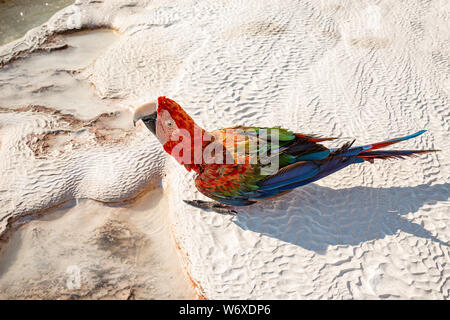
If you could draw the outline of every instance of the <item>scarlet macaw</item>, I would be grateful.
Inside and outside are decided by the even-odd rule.
[[[158,98],[157,103],[146,104],[137,108],[134,113],[134,125],[140,119],[162,144],[165,151],[170,154],[189,171],[193,170],[198,174],[194,184],[202,194],[216,201],[183,200],[187,203],[196,207],[210,209],[222,213],[237,213],[229,206],[247,206],[264,199],[272,198],[289,192],[296,188],[318,180],[350,165],[367,161],[373,163],[375,159],[388,159],[409,157],[439,150],[398,150],[380,151],[376,150],[423,134],[426,130],[402,137],[362,146],[352,146],[354,141],[343,144],[340,148],[330,149],[320,143],[337,138],[322,138],[311,135],[296,133],[279,127],[269,128],[237,126],[208,132],[197,125],[191,117],[174,101],[163,96]],[[204,156],[205,152],[210,155],[209,159]],[[266,155],[264,162],[262,154]],[[275,161],[275,170],[272,168]],[[237,152],[238,149],[245,152]]]

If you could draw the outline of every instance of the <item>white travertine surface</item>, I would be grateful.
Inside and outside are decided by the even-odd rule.
[[[450,9],[448,1],[233,1],[124,1],[79,1],[57,13],[45,24],[28,32],[25,37],[0,48],[1,141],[0,218],[1,233],[11,223],[27,215],[75,198],[88,198],[105,202],[120,201],[134,197],[151,183],[158,185],[160,179],[169,204],[168,216],[173,234],[186,262],[185,266],[201,295],[211,299],[251,298],[368,299],[374,298],[447,299],[450,293],[449,116],[450,84]],[[176,100],[207,130],[239,124],[264,126],[279,125],[299,132],[356,138],[359,144],[375,142],[425,129],[430,132],[398,146],[404,149],[439,149],[443,151],[411,159],[354,165],[317,182],[276,199],[238,210],[238,216],[226,216],[189,207],[181,200],[202,198],[193,186],[193,175],[165,156],[156,140],[144,126],[132,127],[129,108],[154,99],[160,94]],[[79,65],[49,66],[49,70],[65,70],[55,86],[21,87],[13,68],[25,65],[40,55],[69,54],[77,44],[71,45],[70,35],[58,36],[63,32],[88,28],[115,29],[120,35],[97,48]],[[57,87],[78,89],[85,108],[74,107],[70,95],[60,101],[50,100]],[[17,105],[12,91],[21,89],[25,92]],[[109,37],[96,34],[94,40]],[[23,107],[28,104],[44,106]]]

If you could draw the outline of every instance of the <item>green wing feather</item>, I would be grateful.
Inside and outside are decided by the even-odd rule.
[[[234,127],[221,129],[211,132],[218,141],[222,142],[227,151],[234,155],[236,151],[245,151],[247,158],[247,163],[217,164],[205,165],[203,170],[196,179],[196,185],[200,192],[211,198],[224,203],[234,204],[248,201],[259,188],[258,184],[269,176],[275,174],[276,172],[262,169],[270,166],[272,160],[277,158],[279,162],[277,170],[299,161],[300,156],[307,160],[310,153],[312,161],[329,155],[328,149],[316,142],[328,140],[333,138],[317,138],[313,136],[295,133],[289,130],[281,128],[253,127],[236,126]],[[226,144],[224,139],[229,139]]]

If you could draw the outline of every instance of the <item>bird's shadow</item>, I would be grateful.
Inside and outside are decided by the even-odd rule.
[[[422,214],[438,215],[442,213],[429,210],[429,206],[441,201],[448,201],[450,193],[450,183],[431,185],[420,185],[413,187],[398,187],[384,188],[356,187],[340,189],[334,189],[313,184],[295,190],[291,193],[272,200],[246,207],[239,208],[234,223],[245,230],[250,230],[323,254],[330,245],[357,245],[364,242],[383,238],[388,235],[394,235],[400,230],[418,237],[430,239],[445,246],[449,247],[449,243],[444,239],[440,239],[421,225],[411,221],[418,218],[418,211],[423,207]]]

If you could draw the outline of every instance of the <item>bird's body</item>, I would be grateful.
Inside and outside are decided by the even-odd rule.
[[[195,184],[198,190],[206,196],[219,202],[235,206],[248,205],[260,200],[283,194],[290,190],[271,189],[269,185],[269,177],[278,175],[279,177],[290,165],[303,166],[308,171],[304,165],[308,166],[307,155],[317,159],[326,157],[330,150],[317,143],[315,138],[293,133],[285,129],[279,128],[264,128],[239,126],[216,130],[211,132],[217,142],[223,146],[224,152],[223,159],[228,155],[234,156],[232,163],[220,163],[202,164],[199,168]],[[268,141],[267,136],[278,136],[278,142]],[[279,160],[273,170],[269,169],[274,158]],[[227,144],[227,139],[233,142]],[[260,159],[265,155],[267,159]],[[290,174],[283,173],[286,177]],[[305,158],[302,162],[301,157]]]
[[[223,210],[223,205],[246,206],[261,200],[272,198],[289,192],[296,188],[318,180],[350,165],[367,161],[372,163],[376,159],[401,158],[437,150],[400,150],[378,151],[378,149],[415,137],[426,131],[420,131],[412,135],[367,145],[354,147],[352,142],[348,142],[336,149],[328,149],[321,143],[336,138],[321,138],[311,135],[296,133],[279,127],[267,128],[238,126],[208,132],[198,126],[175,101],[161,96],[158,100],[157,111],[148,116],[145,108],[136,113],[135,120],[142,119],[147,126],[157,137],[163,145],[165,150],[188,169],[198,173],[194,184],[202,194],[220,203],[213,205],[197,200],[187,202],[195,206],[208,208],[218,211]]]

